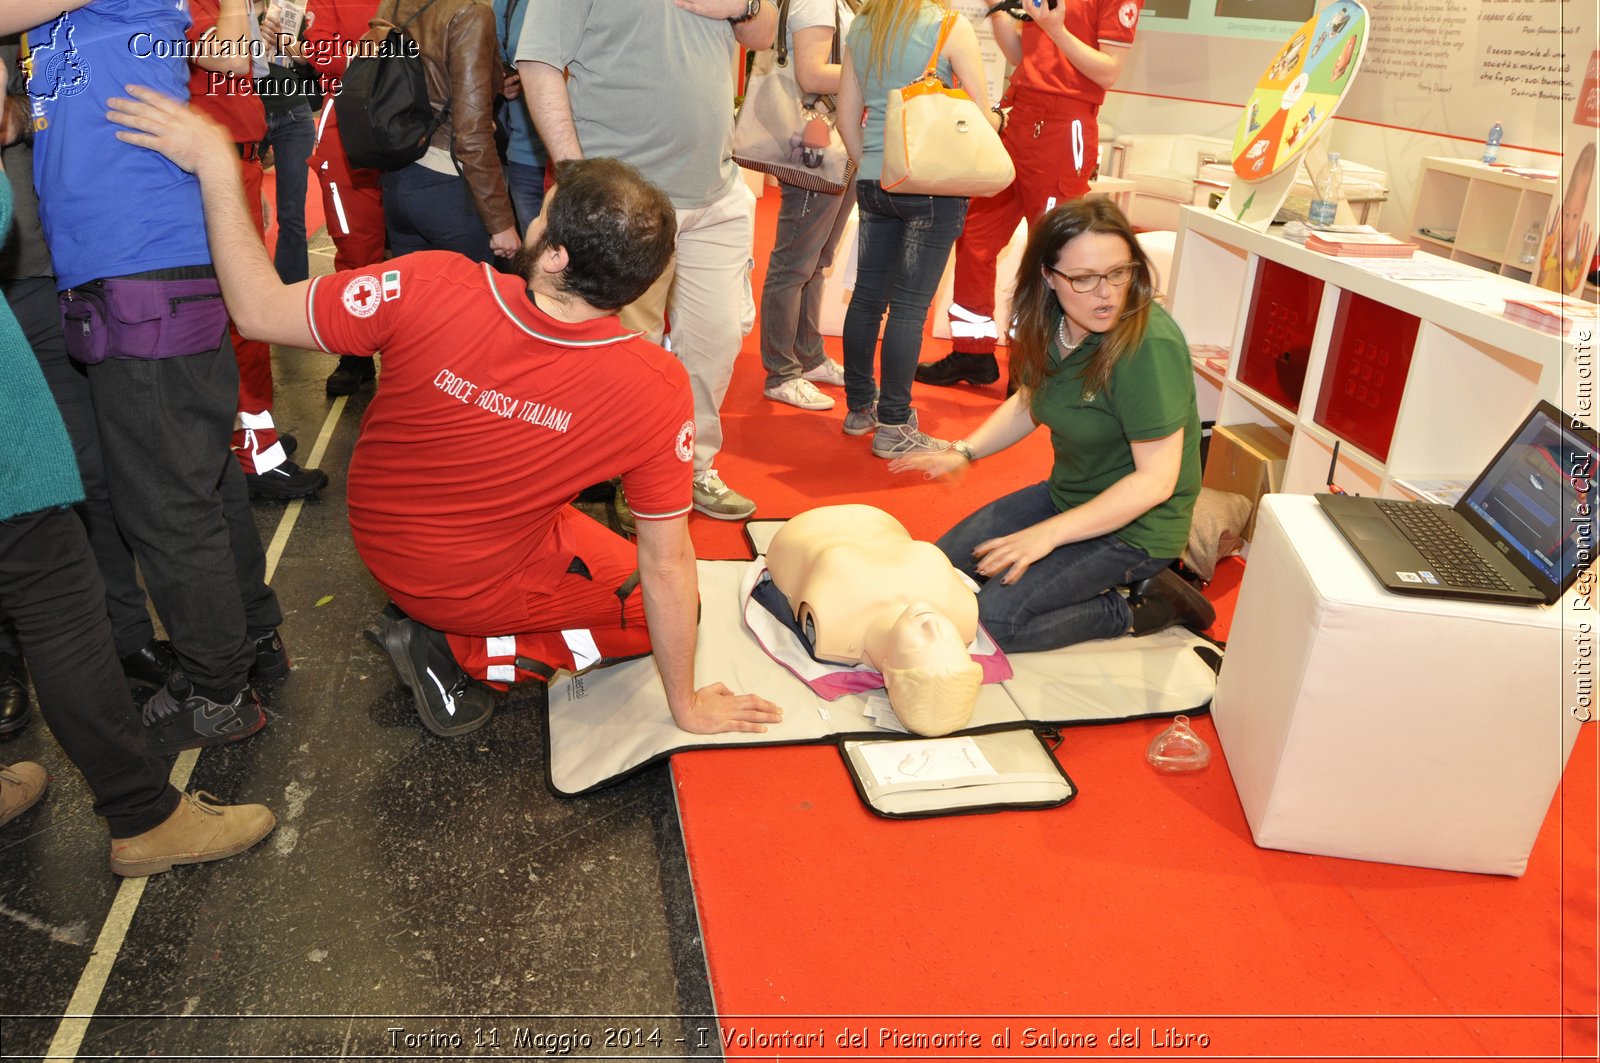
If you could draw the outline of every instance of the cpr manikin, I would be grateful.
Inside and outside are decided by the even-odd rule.
[[[765,559],[775,587],[784,595],[818,659],[841,664],[864,664],[882,674],[892,709],[909,730],[928,736],[943,735],[967,724],[980,689],[982,670],[965,648],[977,635],[978,613],[976,595],[934,544],[916,541],[889,513],[866,505],[839,505],[809,510],[788,521],[772,540]]]

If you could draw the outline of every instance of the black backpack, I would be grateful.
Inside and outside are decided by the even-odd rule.
[[[397,170],[422,158],[436,129],[448,119],[451,102],[447,100],[442,110],[436,114],[429,97],[424,65],[417,42],[407,34],[405,29],[437,0],[430,0],[389,32],[375,56],[350,59],[339,92],[333,100],[343,146],[352,167]],[[390,15],[398,11],[399,0],[394,0]]]

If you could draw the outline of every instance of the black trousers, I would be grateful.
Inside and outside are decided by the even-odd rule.
[[[245,686],[255,647],[249,636],[269,633],[283,622],[275,594],[265,583],[265,555],[239,464],[229,449],[240,381],[231,342],[224,331],[217,351],[157,360],[111,357],[87,370],[112,506],[120,529],[132,545],[150,597],[185,673],[197,686],[230,696]]]
[[[181,795],[169,784],[167,765],[148,748],[142,723],[128,691],[106,617],[104,586],[81,521],[71,510],[60,509],[22,515],[0,523],[0,610],[15,626],[45,720],[95,796],[95,812],[106,819],[113,838],[131,837],[159,825],[176,809]]]
[[[71,439],[87,499],[76,508],[83,521],[106,588],[106,607],[119,657],[131,654],[145,646],[154,636],[145,593],[138,582],[133,554],[113,515],[97,425],[85,367],[71,361],[66,351],[54,278],[42,277],[5,282],[5,296],[38,360]],[[16,652],[16,644],[9,631],[0,631],[0,652]]]

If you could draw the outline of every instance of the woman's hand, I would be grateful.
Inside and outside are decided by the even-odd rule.
[[[1058,544],[1046,523],[1039,523],[1012,534],[981,542],[973,551],[979,574],[991,578],[1003,573],[1001,582],[1007,585],[1016,584],[1032,564],[1051,553]]]
[[[911,471],[921,471],[927,479],[932,480],[952,473],[969,463],[967,459],[958,451],[952,449],[938,452],[923,452],[906,455],[893,459],[888,466],[889,471],[896,473]]]

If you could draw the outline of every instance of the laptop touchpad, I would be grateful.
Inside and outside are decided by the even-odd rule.
[[[1345,517],[1344,524],[1348,531],[1355,537],[1364,541],[1378,543],[1393,542],[1396,536],[1392,525],[1385,519],[1360,517]]]

